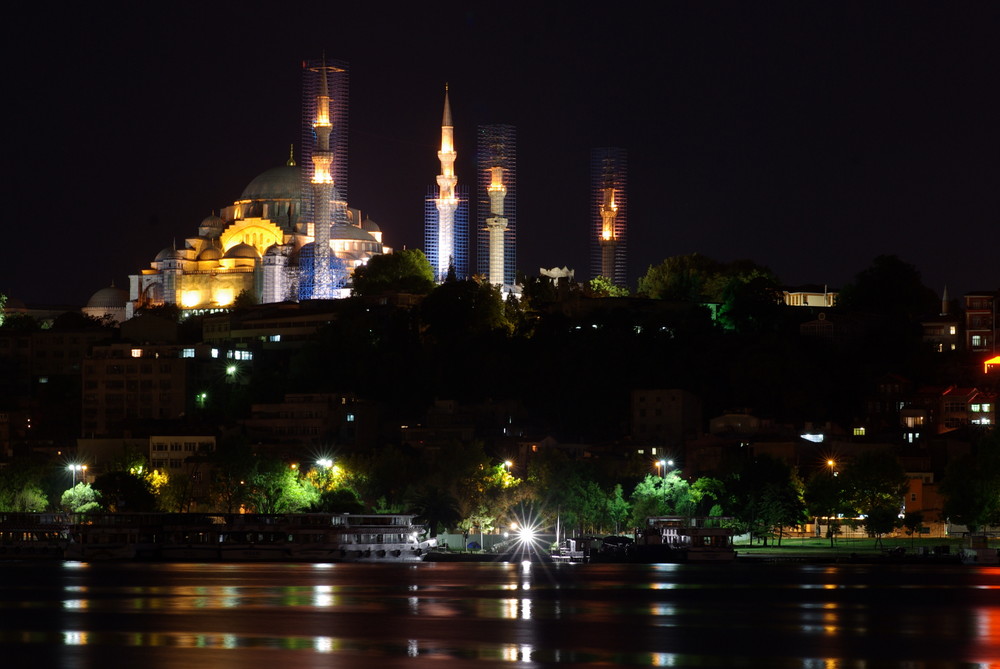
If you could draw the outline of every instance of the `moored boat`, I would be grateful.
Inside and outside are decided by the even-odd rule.
[[[86,561],[112,559],[158,559],[172,561],[269,561],[392,562],[421,561],[436,544],[436,539],[420,539],[423,529],[410,514],[186,514],[170,513],[62,515],[60,524],[47,523],[41,514],[6,514],[0,517],[0,558],[13,558],[46,549],[47,557]]]

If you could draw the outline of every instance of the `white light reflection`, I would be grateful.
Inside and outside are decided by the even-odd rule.
[[[89,604],[88,600],[80,599],[71,599],[69,600],[63,600],[63,608],[71,610],[83,610],[89,608]]]
[[[677,655],[672,653],[654,653],[651,655],[650,662],[651,666],[660,667],[670,667],[679,666],[677,663],[679,659]]]
[[[334,605],[333,587],[329,585],[314,586],[313,591],[312,605],[315,607],[329,607]]]
[[[323,653],[328,653],[333,651],[333,639],[330,637],[314,637],[314,650]]]
[[[407,653],[408,657],[414,658],[419,656],[419,644],[418,640],[414,639],[408,640]]]
[[[409,610],[411,614],[419,614],[420,607],[419,606],[419,601],[420,601],[418,597],[409,597],[408,600]]]
[[[63,636],[63,645],[88,645],[88,633],[84,631],[64,631]]]
[[[503,647],[502,653],[504,661],[513,662],[530,662],[534,651],[533,645],[527,644],[522,644],[518,645],[510,644]]]

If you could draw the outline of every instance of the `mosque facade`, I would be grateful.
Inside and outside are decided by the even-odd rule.
[[[299,167],[291,154],[285,164],[268,170],[253,179],[234,203],[203,219],[194,234],[161,250],[146,269],[130,277],[126,318],[145,307],[176,303],[186,312],[208,312],[229,307],[242,293],[259,303],[335,298],[348,295],[352,271],[375,255],[392,252],[382,241],[381,228],[369,219],[363,221],[360,210],[347,206],[346,187],[347,63],[322,61],[303,62],[303,156],[311,164]]]

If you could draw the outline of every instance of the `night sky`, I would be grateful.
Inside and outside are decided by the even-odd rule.
[[[928,287],[953,294],[1000,286],[996,249],[1000,166],[1000,5],[983,3],[769,2],[608,3],[601,11],[575,3],[529,9],[515,3],[476,3],[449,14],[450,3],[400,11],[385,3],[252,3],[116,3],[30,3],[9,14],[5,39],[5,231],[0,260],[0,292],[31,303],[83,305],[91,293],[147,266],[158,250],[195,233],[201,218],[233,202],[256,174],[284,162],[290,143],[299,143],[300,61],[323,54],[351,63],[350,203],[381,224],[389,246],[422,247],[424,194],[440,169],[436,158],[444,84],[450,82],[460,182],[472,186],[476,124],[510,122],[518,127],[518,268],[531,274],[543,267],[568,265],[589,279],[589,151],[594,146],[623,146],[629,151],[629,281],[666,256],[696,252],[721,260],[748,258],[772,268],[784,283],[841,286],[880,254],[893,253],[919,268]]]

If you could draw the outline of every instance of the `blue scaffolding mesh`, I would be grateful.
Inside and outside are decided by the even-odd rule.
[[[477,130],[477,197],[476,220],[477,253],[476,260],[477,273],[485,275],[489,274],[489,235],[485,220],[490,217],[490,202],[487,188],[491,182],[490,167],[501,166],[504,170],[504,184],[507,188],[503,215],[507,220],[507,227],[504,234],[504,284],[513,285],[516,279],[516,167],[516,127],[508,124],[480,125]]]
[[[627,223],[628,217],[627,194],[627,153],[625,149],[614,147],[594,148],[591,153],[591,263],[591,276],[602,275],[602,249],[601,245],[602,229],[601,207],[605,188],[609,186],[615,187],[615,198],[618,208],[614,226],[615,237],[617,241],[614,254],[614,265],[612,275],[607,277],[615,286],[628,288],[627,263]]]

